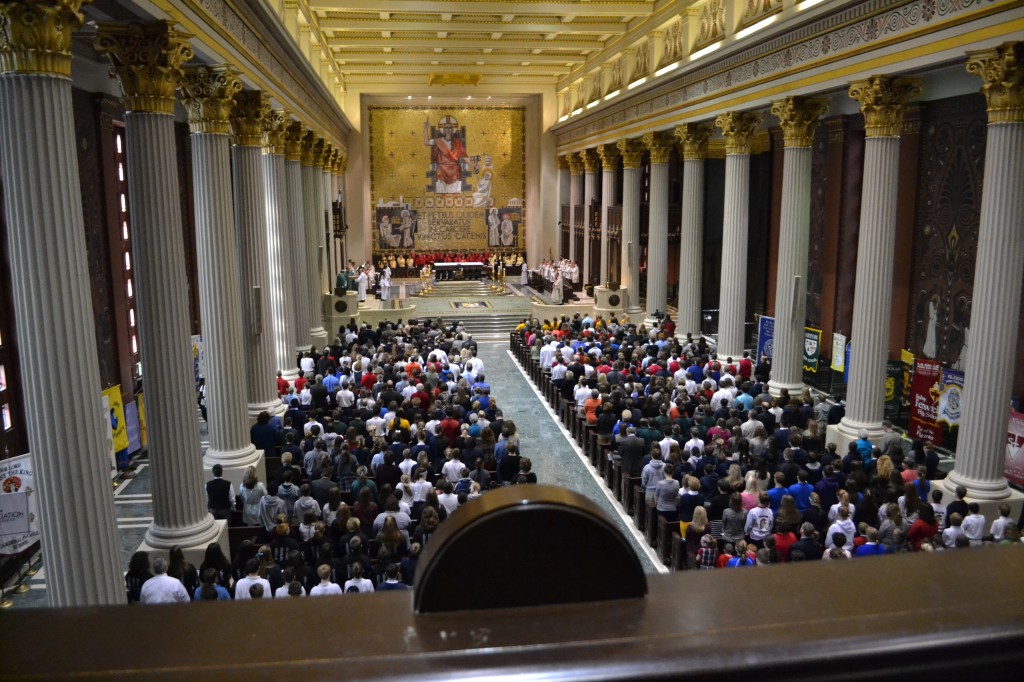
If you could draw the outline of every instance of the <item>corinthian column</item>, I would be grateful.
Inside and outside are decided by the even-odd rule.
[[[608,218],[609,208],[613,206],[615,192],[617,168],[621,155],[617,147],[613,144],[603,144],[596,149],[600,158],[602,167],[602,185],[600,217],[600,250],[600,271],[598,284],[605,287],[609,281],[609,240],[608,233],[609,229]]]
[[[289,310],[289,347],[295,354],[309,350],[311,339],[310,334],[312,314],[309,308],[305,214],[302,169],[300,163],[302,152],[302,142],[305,132],[301,123],[296,121],[287,126],[285,140],[285,164],[287,203],[287,220],[283,234],[289,245],[287,249],[290,255],[291,267],[289,271],[290,279],[285,282],[292,304]],[[292,365],[296,365],[293,355]]]
[[[722,260],[720,286],[719,327],[717,354],[723,362],[727,357],[741,357],[745,344],[744,331],[747,276],[747,259],[749,211],[749,174],[751,146],[754,134],[761,122],[761,113],[730,112],[717,116],[715,124],[724,131],[726,142],[726,155],[725,202],[721,256]]]
[[[558,157],[558,187],[559,207],[564,204],[570,205],[569,216],[569,233],[572,234],[572,213],[570,191],[571,193],[569,162],[569,155],[563,155]],[[562,251],[560,231],[556,238],[556,250],[557,258],[567,258],[569,254]],[[561,220],[561,208],[559,208],[559,220]]]
[[[166,22],[100,25],[95,42],[96,49],[110,58],[125,95],[129,201],[131,206],[139,335],[145,376],[147,429],[153,482],[153,521],[145,536],[144,546],[159,549],[201,547],[224,536],[225,521],[216,522],[207,511],[196,412],[189,318],[174,132],[175,91],[182,79],[181,65],[193,57],[188,36]]]
[[[241,305],[244,342],[242,346],[247,360],[246,378],[248,411],[251,418],[264,411],[279,415],[284,413],[285,407],[278,398],[274,378],[277,366],[271,318],[269,263],[267,243],[267,197],[263,181],[262,154],[264,120],[270,115],[270,103],[262,91],[243,91],[236,94],[230,120],[234,135],[234,144],[232,148],[234,203],[242,289]]]
[[[848,387],[846,415],[837,429],[847,439],[856,438],[860,431],[867,431],[870,437],[881,437],[884,411],[885,378],[892,299],[892,283],[896,221],[899,154],[899,137],[905,105],[910,98],[920,93],[921,88],[917,81],[883,76],[875,76],[851,83],[849,95],[858,101],[865,120],[866,134],[862,196],[851,341],[850,376]]]
[[[269,293],[273,344],[276,369],[288,380],[297,379],[298,371],[294,361],[294,347],[289,341],[290,316],[294,307],[294,292],[291,286],[291,242],[289,238],[285,160],[285,141],[286,127],[291,122],[285,109],[274,109],[264,121],[264,140],[262,165],[267,211],[266,235],[269,272]]]
[[[101,391],[87,260],[71,98],[71,33],[82,25],[81,2],[53,0],[48,2],[0,4],[0,23],[6,33],[0,41],[0,162],[3,174],[13,307],[21,361],[27,437],[34,464],[43,556],[48,580],[46,595],[50,607],[93,606],[124,603],[125,596],[110,480],[110,463],[106,442],[111,427],[96,410]],[[52,353],[47,342],[56,338],[82,340],[73,353]],[[68,444],[74,444],[73,456],[69,456]]]
[[[695,338],[700,337],[702,325],[701,302],[704,216],[704,162],[707,155],[708,141],[713,127],[707,124],[689,123],[677,127],[674,132],[679,142],[679,150],[684,160],[680,247],[677,339],[685,340],[688,333]]]
[[[576,233],[577,227],[575,209],[581,200],[581,178],[583,170],[583,164],[578,153],[569,153],[568,158],[570,181],[569,193],[570,201],[570,231],[569,254],[568,256],[571,261],[577,262],[579,256],[576,245]]]
[[[333,282],[331,282],[331,272],[333,268],[333,258],[331,244],[327,237],[331,216],[331,206],[333,191],[333,185],[332,168],[336,151],[330,143],[325,143],[324,153],[321,161],[322,179],[320,197],[321,215],[327,217],[327,222],[321,221],[318,237],[322,255],[322,261],[320,272],[319,296],[315,301],[323,316],[324,294],[333,290]]]
[[[1010,494],[1004,474],[1008,409],[1013,371],[1003,359],[1014,358],[1019,318],[1021,291],[1021,265],[1024,261],[1024,42],[1012,42],[994,49],[969,53],[967,70],[983,79],[982,91],[988,103],[988,120],[983,188],[971,320],[971,344],[968,352],[962,408],[962,420],[954,467],[947,480],[950,486],[965,485],[973,498],[986,500],[1007,498]]]
[[[240,482],[245,468],[261,463],[261,455],[250,442],[244,393],[237,388],[246,372],[245,357],[238,351],[242,344],[242,324],[237,312],[240,299],[238,254],[235,245],[235,224],[231,202],[230,130],[228,119],[234,95],[241,90],[241,82],[227,66],[199,66],[188,69],[182,83],[183,103],[188,112],[191,135],[198,281],[205,350],[206,386],[209,444],[203,458],[204,467],[209,468],[218,463],[230,472],[228,478]]]
[[[643,142],[639,139],[624,139],[615,143],[622,156],[624,174],[623,189],[622,233],[620,279],[621,287],[626,290],[628,297],[628,314],[640,314],[639,279],[640,245],[639,240],[639,215],[641,172],[640,166],[644,150]]]
[[[302,291],[308,299],[308,309],[310,316],[310,332],[311,342],[321,348],[328,337],[323,326],[322,299],[320,288],[321,249],[319,236],[323,229],[321,160],[324,152],[324,140],[310,130],[303,135],[302,160],[303,201],[305,224],[306,261],[306,285]]]
[[[655,317],[656,312],[665,313],[667,304],[668,199],[669,185],[668,175],[670,154],[672,146],[672,137],[670,133],[662,131],[645,134],[642,139],[644,146],[649,150],[651,167],[649,189],[647,269],[646,324],[653,324],[658,321]]]
[[[769,389],[773,395],[780,395],[783,389],[795,395],[802,389],[804,337],[809,239],[812,144],[819,117],[827,110],[827,100],[790,97],[772,104],[771,112],[779,118],[784,138],[784,162],[775,308],[775,338]]]
[[[582,269],[582,281],[585,285],[591,282],[591,253],[592,249],[591,238],[591,207],[595,197],[595,182],[597,169],[599,162],[597,154],[591,149],[586,149],[579,153],[584,169],[583,177],[584,191],[583,206],[584,204],[583,241],[584,247]]]

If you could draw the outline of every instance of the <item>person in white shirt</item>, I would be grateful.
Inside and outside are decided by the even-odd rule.
[[[338,407],[344,410],[351,408],[355,402],[355,395],[350,389],[350,383],[344,381],[340,390],[336,394],[336,400]]]
[[[235,600],[246,600],[251,599],[250,592],[250,587],[255,584],[259,584],[263,586],[263,598],[268,599],[272,598],[272,592],[269,580],[259,577],[259,561],[256,557],[247,561],[245,567],[247,576],[237,581],[235,588]]]
[[[446,511],[450,515],[457,509],[459,505],[457,496],[453,493],[454,489],[453,484],[449,482],[446,482],[441,486],[442,492],[438,497],[438,502],[445,507]]]
[[[318,567],[317,572],[321,582],[310,590],[309,597],[334,596],[343,594],[341,587],[337,584],[331,581],[331,567],[327,564],[323,564]],[[355,564],[353,568],[358,567],[361,569],[361,565]]]
[[[999,505],[998,509],[1000,516],[992,522],[990,532],[995,542],[999,542],[1003,540],[1007,526],[1011,525],[1013,522],[1010,517],[1011,509],[1009,505],[1004,503]]]
[[[575,390],[574,395],[577,407],[577,412],[580,417],[584,417],[584,405],[586,401],[592,397],[592,390],[583,383],[583,379],[581,378],[580,382]]]
[[[772,534],[774,520],[774,516],[769,506],[770,500],[767,493],[761,492],[758,499],[758,506],[749,511],[745,523],[744,532],[748,539],[756,544],[761,545],[766,537]]]
[[[567,370],[567,366],[563,362],[559,362],[551,365],[551,381],[559,381],[565,378]]]
[[[446,460],[442,468],[442,475],[453,485],[459,481],[461,471],[464,466],[462,461],[453,457],[453,448],[446,448],[444,453]]]
[[[554,340],[549,338],[547,344],[541,347],[539,354],[539,360],[541,367],[547,369],[551,367],[554,356],[557,351],[557,345]]]
[[[963,520],[962,525],[963,534],[967,537],[970,542],[971,546],[981,546],[984,532],[985,522],[985,517],[980,512],[980,506],[973,502],[968,505],[969,513]]]
[[[962,524],[963,518],[959,513],[954,512],[948,517],[949,525],[942,533],[943,546],[948,549],[952,549],[956,548],[956,541],[959,536],[963,536]]]
[[[695,428],[691,428],[690,433],[691,438],[683,445],[683,452],[689,454],[693,448],[698,448],[703,456],[705,445],[703,439],[700,438],[699,431]]]
[[[315,364],[311,354],[307,353],[303,355],[300,361],[300,368],[308,380],[311,379],[315,371]]]
[[[344,583],[344,593],[356,592],[363,593],[370,593],[374,592],[374,587],[372,581],[362,577],[363,571],[362,563],[357,562],[352,564],[351,571],[353,577]]]
[[[166,559],[156,558],[152,565],[154,576],[145,582],[141,588],[140,601],[144,604],[154,604],[187,603],[191,601],[184,586],[180,580],[167,575],[168,563]]]

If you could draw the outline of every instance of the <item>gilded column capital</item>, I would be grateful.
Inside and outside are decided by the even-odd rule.
[[[180,87],[182,94],[182,103],[188,113],[189,126],[192,133],[230,134],[229,118],[235,94],[241,90],[242,84],[236,73],[226,65],[205,66],[205,65],[184,67],[184,75]]]
[[[0,74],[27,74],[71,77],[71,58],[70,47],[73,32],[82,26],[85,16],[79,11],[84,0],[38,0],[34,2],[0,2]]]
[[[318,161],[315,157],[315,149],[317,137],[313,130],[309,129],[304,129],[301,138],[301,166],[312,166],[319,165]]]
[[[922,92],[920,80],[881,75],[851,82],[849,89],[849,96],[858,102],[865,121],[865,130],[867,138],[878,137],[899,137],[905,106],[910,99]]]
[[[316,137],[312,149],[312,165],[316,167],[321,167],[323,162],[323,158],[326,151],[327,143],[323,137]]]
[[[301,122],[296,121],[286,122],[284,142],[284,151],[286,161],[301,161],[303,142],[305,131]]]
[[[346,152],[341,152],[339,156],[338,169],[338,174],[344,174],[347,169],[348,160],[348,156]]]
[[[668,164],[672,147],[672,134],[666,131],[654,131],[643,135],[641,139],[644,146],[650,153],[650,160],[651,164]]]
[[[620,140],[615,144],[622,155],[623,165],[623,169],[636,169],[640,167],[645,148],[640,138],[629,138]]]
[[[708,151],[708,142],[713,130],[713,126],[705,123],[686,123],[676,127],[673,132],[676,139],[679,143],[680,151],[684,159],[706,159]]]
[[[726,154],[750,155],[754,135],[762,120],[762,114],[749,112],[727,112],[716,117],[715,125],[722,129],[726,142]]]
[[[981,89],[986,99],[989,123],[995,124],[1024,122],[1024,42],[1007,42],[993,49],[980,51],[973,51],[968,53],[967,71],[982,78],[983,84]]]
[[[94,44],[96,50],[109,58],[113,66],[113,74],[118,78],[125,96],[126,111],[169,114],[174,114],[175,93],[183,77],[182,65],[194,56],[189,42],[191,35],[177,29],[168,21],[99,24]]]
[[[321,158],[321,167],[324,172],[330,172],[335,151],[331,143],[324,141],[323,154]]]
[[[582,174],[583,170],[583,164],[579,152],[575,152],[567,155],[568,157],[568,165],[571,176],[578,176]]]
[[[597,154],[594,149],[585,149],[579,153],[584,169],[584,173],[596,173],[600,162]]]
[[[601,161],[602,167],[604,171],[609,172],[615,170],[621,157],[621,153],[615,144],[602,144],[597,147],[597,153]]]
[[[568,155],[560,155],[556,157],[557,159],[557,167],[559,170],[568,169],[569,165]]]
[[[234,106],[231,112],[230,121],[234,137],[234,144],[238,146],[259,147],[263,146],[263,134],[264,122],[271,113],[269,98],[261,90],[244,90],[237,93],[234,98]]]
[[[264,120],[263,128],[264,138],[264,153],[273,154],[281,155],[285,154],[285,140],[287,128],[291,122],[288,111],[284,109],[272,109],[268,116]]]
[[[773,102],[770,110],[772,114],[778,117],[783,131],[784,147],[803,148],[808,148],[812,146],[815,132],[820,118],[828,109],[828,100],[797,97],[788,97],[781,100]]]

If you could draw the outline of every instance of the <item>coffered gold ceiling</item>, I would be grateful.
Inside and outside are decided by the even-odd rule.
[[[675,3],[651,0],[445,0],[439,1],[405,0],[282,0],[280,7],[296,4],[301,23],[308,23],[314,49],[318,39],[322,41],[321,58],[330,64],[330,71],[343,87],[347,82],[422,82],[425,87],[433,74],[475,74],[484,84],[504,83],[516,80],[555,84],[649,18],[662,6]]]

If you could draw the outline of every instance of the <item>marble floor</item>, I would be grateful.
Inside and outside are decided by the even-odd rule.
[[[655,561],[653,553],[607,489],[598,479],[591,466],[514,360],[505,341],[480,341],[478,351],[505,417],[515,422],[521,436],[522,452],[532,460],[534,471],[542,483],[566,487],[589,498],[602,508],[622,531],[634,548],[647,573],[666,572],[665,568]],[[138,474],[133,478],[119,481],[113,489],[117,526],[123,567],[139,546],[152,519],[152,488],[151,471],[147,458],[136,460]],[[37,572],[23,581],[31,588],[26,592],[17,595],[8,587],[7,595],[13,602],[13,608],[46,607],[46,573],[40,553],[33,560]],[[203,448],[207,446],[205,422],[199,419]]]

